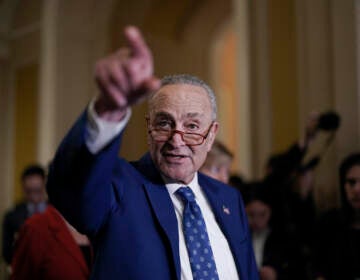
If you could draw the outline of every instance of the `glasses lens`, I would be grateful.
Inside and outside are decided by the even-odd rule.
[[[200,145],[203,141],[204,137],[198,134],[186,133],[180,133],[182,136],[183,141],[188,145]],[[160,142],[169,140],[170,136],[171,138],[172,130],[164,130],[154,129],[150,131],[151,136],[155,141],[159,141]]]
[[[152,138],[156,141],[167,141],[170,135],[171,131],[169,130],[151,130],[151,134]]]
[[[201,143],[203,140],[203,136],[195,134],[189,133],[184,133],[183,135],[183,139],[186,144],[192,145],[196,145],[201,144]]]

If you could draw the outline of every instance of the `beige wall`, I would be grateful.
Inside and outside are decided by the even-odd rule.
[[[11,2],[7,1],[3,1],[3,6],[10,15],[6,17],[2,17],[1,27],[2,47],[6,51],[2,53],[1,82],[2,91],[1,94],[1,102],[5,116],[2,120],[2,133],[4,133],[3,142],[1,146],[1,152],[5,166],[0,169],[2,173],[1,177],[3,180],[2,189],[3,195],[0,195],[1,207],[0,211],[6,208],[21,197],[19,189],[19,177],[22,169],[25,165],[36,161],[37,125],[37,103],[38,67],[40,32],[40,25],[42,1],[38,0],[21,2],[15,1]],[[27,13],[23,11],[31,11],[33,12]]]
[[[14,97],[15,101],[14,105],[15,109],[14,115],[13,142],[13,149],[12,153],[14,158],[13,161],[14,165],[13,170],[14,177],[13,182],[14,187],[13,191],[14,201],[19,201],[23,199],[22,189],[19,178],[25,166],[27,166],[36,162],[37,147],[38,117],[37,113],[38,109],[37,97],[38,91],[38,64],[30,64],[22,67],[18,67],[14,73],[15,78]]]
[[[250,77],[251,85],[251,100],[250,104],[251,112],[251,121],[252,145],[251,149],[253,174],[253,178],[259,179],[264,176],[265,164],[268,157],[273,151],[272,121],[272,112],[270,71],[270,60],[268,48],[268,43],[271,33],[269,29],[268,20],[269,16],[268,9],[268,1],[251,1],[249,11],[250,24],[249,25],[251,52],[251,73]]]
[[[9,66],[7,60],[3,59],[0,59],[0,112],[2,112],[2,116],[0,119],[0,127],[1,135],[0,140],[1,154],[3,159],[0,163],[0,174],[1,172],[0,181],[1,188],[0,195],[0,214],[10,205],[12,198],[12,191],[9,187],[13,178],[5,174],[11,174],[13,167],[11,159],[12,155],[11,143],[12,139],[11,130],[8,124],[13,122],[12,114],[13,116],[13,110],[12,106],[7,106],[12,103],[12,99],[9,93],[9,71],[8,73]]]
[[[234,19],[232,17],[223,27],[216,38],[216,42],[213,48],[212,59],[212,79],[214,82],[214,90],[218,93],[217,97],[218,113],[218,120],[220,124],[219,130],[217,138],[228,147],[231,147],[232,151],[236,150],[240,139],[238,139],[237,127],[239,126],[238,116],[239,93],[237,85],[237,77],[238,75],[236,62],[238,44],[235,29]],[[234,155],[232,170],[234,172],[241,172],[242,166],[238,164],[239,162],[239,154],[237,151]]]
[[[294,15],[295,12],[293,0],[272,0],[268,2],[268,9],[269,39],[268,43],[269,55],[269,72],[272,115],[272,127],[273,142],[272,152],[281,152],[290,145],[298,138],[298,92],[296,72],[296,32],[295,34],[296,23]]]
[[[3,0],[0,4],[0,47],[1,51],[0,58],[0,110],[2,114],[0,125],[1,136],[0,151],[2,162],[0,166],[0,205],[1,223],[4,211],[21,198],[21,194],[19,182],[19,177],[24,166],[37,161],[37,150],[38,106],[37,102],[39,75],[40,29],[42,0],[20,1]],[[5,269],[0,263],[0,278],[5,277]]]

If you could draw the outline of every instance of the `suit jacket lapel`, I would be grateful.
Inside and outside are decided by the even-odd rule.
[[[87,265],[80,250],[78,246],[75,242],[71,234],[67,228],[65,221],[63,221],[60,215],[52,206],[48,206],[48,210],[46,213],[48,217],[50,230],[54,233],[54,237],[58,240],[59,243],[63,244],[63,248],[78,262],[84,273],[87,273],[88,269]]]
[[[159,173],[155,167],[148,153],[140,161],[133,163],[138,170],[147,177],[148,181],[144,183],[144,187],[155,215],[161,227],[165,233],[170,244],[171,249],[177,277],[180,280],[181,270],[179,251],[179,241],[177,220],[173,204],[169,194]]]
[[[176,274],[178,279],[180,279],[181,268],[180,264],[179,251],[179,247],[178,226],[176,217],[173,205],[166,188],[164,185],[157,185],[149,183],[145,185],[145,189],[147,193],[152,207],[154,211],[155,215],[166,235],[171,247],[173,259],[175,266]]]

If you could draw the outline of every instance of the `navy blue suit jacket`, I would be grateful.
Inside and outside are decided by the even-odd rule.
[[[89,152],[85,143],[85,134],[86,114],[83,114],[65,138],[59,148],[50,169],[47,188],[51,203],[60,210],[64,217],[80,231],[88,235],[94,245],[95,259],[92,279],[142,279],[155,279],[159,280],[180,279],[181,266],[180,268],[178,225],[173,204],[159,173],[148,154],[138,161],[130,163],[118,157],[121,139],[121,134],[100,152],[94,156]],[[211,206],[217,221],[228,241],[241,279],[246,280],[257,280],[258,275],[251,244],[247,220],[240,194],[237,190],[199,173],[199,182]]]

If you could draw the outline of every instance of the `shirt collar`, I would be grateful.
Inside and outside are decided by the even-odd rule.
[[[167,189],[170,195],[174,195],[175,192],[181,187],[187,186],[191,188],[194,193],[195,197],[196,197],[198,192],[200,191],[200,187],[198,181],[198,173],[196,172],[193,179],[189,184],[185,185],[186,184],[175,183],[169,182],[169,181],[166,177],[162,176],[163,179],[165,183]]]
[[[35,205],[34,203],[30,202],[28,202],[27,205],[27,209],[30,215],[34,214],[35,212],[42,213],[46,210],[47,204],[46,202],[41,202]]]

